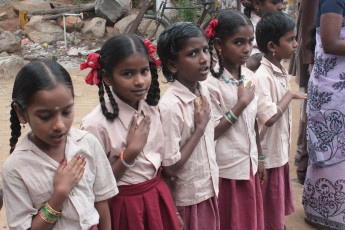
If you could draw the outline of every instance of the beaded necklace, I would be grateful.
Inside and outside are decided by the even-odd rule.
[[[231,78],[225,77],[223,74],[222,79],[224,79],[226,83],[230,83],[229,82],[238,86],[240,86],[238,85],[246,80],[246,76],[245,75],[241,75],[241,79],[239,80],[229,79]]]

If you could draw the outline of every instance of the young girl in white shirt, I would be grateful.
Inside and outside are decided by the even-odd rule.
[[[2,172],[2,179],[7,218],[10,229],[94,229],[104,229],[109,230],[111,225],[110,214],[107,200],[118,193],[116,182],[110,175],[112,174],[110,165],[99,141],[92,135],[87,132],[71,128],[74,116],[74,93],[71,78],[67,71],[60,65],[52,60],[29,63],[20,70],[15,80],[12,94],[11,113],[11,135],[10,144],[12,153],[3,165]],[[31,129],[23,138],[21,142],[17,145],[21,132],[21,122],[24,126],[27,122]]]

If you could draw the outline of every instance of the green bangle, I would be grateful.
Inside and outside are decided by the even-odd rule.
[[[258,161],[260,162],[264,162],[266,158],[266,156],[264,155],[260,155],[262,156],[258,156]]]
[[[54,215],[50,212],[49,211],[46,206],[46,204],[44,204],[41,209],[46,217],[47,217],[52,220],[55,220],[55,222],[58,218],[58,216]]]
[[[234,117],[228,110],[228,113],[227,111],[225,115],[230,123],[235,124],[237,121],[236,117]]]

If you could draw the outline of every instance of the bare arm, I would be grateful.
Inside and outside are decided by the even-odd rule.
[[[97,210],[99,214],[100,218],[99,222],[98,227],[99,230],[110,230],[111,228],[111,217],[109,208],[107,200],[103,200],[105,201],[100,201],[95,203],[95,207]]]
[[[324,50],[326,54],[341,55],[345,55],[345,40],[339,39],[340,31],[342,26],[343,16],[339,14],[333,13],[328,13],[321,15],[320,24],[320,32],[322,44]]]
[[[281,100],[277,103],[277,106],[282,110],[283,114],[285,110],[286,110],[290,103],[292,99],[306,99],[307,95],[308,94],[302,93],[304,92],[294,91],[288,90]],[[266,126],[270,127],[283,115],[277,107],[277,113],[268,120],[267,121],[265,124]]]

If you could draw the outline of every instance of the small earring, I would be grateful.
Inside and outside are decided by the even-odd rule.
[[[259,6],[257,9],[256,7],[256,11],[259,12],[260,10]]]
[[[275,51],[273,51],[273,56],[275,56]]]
[[[22,122],[22,128],[25,129],[25,122]]]

